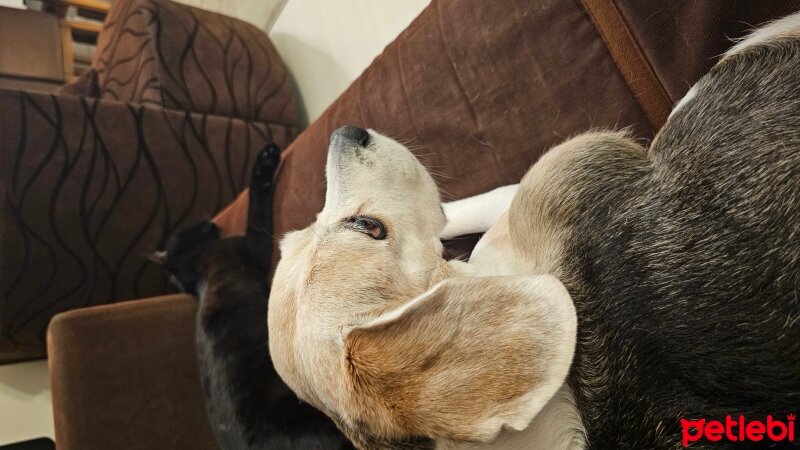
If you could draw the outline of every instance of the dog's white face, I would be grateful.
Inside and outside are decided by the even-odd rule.
[[[565,288],[553,277],[458,277],[461,263],[443,261],[439,234],[446,224],[436,185],[426,170],[404,146],[375,132],[347,127],[337,130],[331,139],[326,170],[327,190],[325,206],[310,227],[287,234],[281,244],[281,258],[273,282],[269,308],[270,353],[277,372],[300,397],[329,414],[360,447],[416,437],[466,441],[489,441],[504,427],[523,429],[564,381],[574,345],[574,311]]]

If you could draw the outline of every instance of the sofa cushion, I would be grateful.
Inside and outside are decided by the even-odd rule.
[[[170,289],[159,267],[149,262],[146,255],[164,245],[167,238],[181,228],[207,218],[227,204],[247,185],[252,164],[258,151],[269,141],[285,147],[290,139],[285,128],[226,117],[204,115],[70,96],[56,96],[0,90],[0,279],[0,362],[44,356],[44,332],[53,314],[80,307],[161,294]]]
[[[174,109],[236,117],[290,127],[293,132],[298,123],[297,110],[288,73],[280,57],[265,33],[251,25],[236,19],[166,0],[126,0],[113,3],[99,38],[94,66],[98,72],[102,97],[127,102],[156,105]]]
[[[64,60],[59,22],[57,17],[47,13],[0,6],[0,65],[0,77],[7,77],[23,80],[62,84],[64,79]]]

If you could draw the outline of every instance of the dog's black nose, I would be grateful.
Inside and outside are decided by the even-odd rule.
[[[369,141],[369,133],[363,128],[352,126],[343,126],[334,131],[331,136],[331,140],[337,139],[341,139],[346,142],[358,145],[363,147],[367,145]]]

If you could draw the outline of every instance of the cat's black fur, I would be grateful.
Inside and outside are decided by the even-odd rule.
[[[337,449],[353,448],[329,418],[298,398],[283,382],[273,368],[268,352],[267,309],[269,290],[268,270],[272,252],[272,213],[273,175],[279,160],[279,149],[270,144],[259,154],[253,169],[249,195],[248,226],[246,235],[220,239],[220,229],[210,221],[201,222],[183,231],[171,239],[163,256],[163,267],[180,289],[199,298],[196,339],[200,377],[204,389],[209,417],[219,444],[224,450],[245,449]]]

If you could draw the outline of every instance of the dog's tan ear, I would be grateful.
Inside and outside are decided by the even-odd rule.
[[[350,331],[346,338],[346,363],[355,400],[360,409],[353,414],[375,434],[390,434],[394,436],[421,436],[458,441],[492,441],[503,427],[518,430],[524,429],[564,382],[572,360],[576,337],[577,318],[571,298],[562,283],[552,275],[447,279],[402,307]]]

